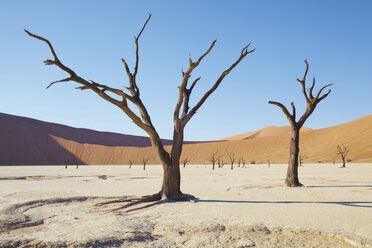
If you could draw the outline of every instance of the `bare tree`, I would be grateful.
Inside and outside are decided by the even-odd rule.
[[[184,158],[182,161],[184,169],[186,166],[186,165],[189,161],[189,159],[188,158]]]
[[[241,160],[242,164],[242,168],[245,168],[246,166],[245,167],[246,161],[242,156]]]
[[[270,168],[271,162],[271,160],[269,159],[267,160],[268,168]]]
[[[47,88],[57,83],[72,81],[81,85],[76,89],[87,90],[91,90],[105,100],[120,108],[135,124],[146,132],[149,136],[156,155],[162,164],[164,173],[162,187],[159,192],[143,199],[143,201],[154,201],[163,199],[178,200],[185,200],[194,198],[194,196],[182,193],[180,187],[180,180],[181,178],[179,164],[182,150],[184,135],[184,129],[186,125],[200,108],[207,99],[217,88],[223,80],[246,56],[255,50],[248,50],[250,43],[242,49],[238,58],[224,71],[220,75],[213,85],[199,100],[194,107],[190,108],[189,103],[190,96],[196,84],[200,79],[200,77],[195,79],[189,88],[188,85],[191,74],[204,58],[208,55],[215,45],[216,40],[212,42],[208,49],[194,62],[190,55],[189,60],[189,65],[186,71],[182,71],[182,78],[179,88],[178,100],[175,107],[173,117],[174,128],[173,135],[173,144],[170,153],[165,149],[157,131],[153,125],[149,114],[140,97],[140,90],[137,84],[136,76],[138,72],[139,58],[139,39],[151,17],[151,13],[149,16],[138,35],[134,37],[134,41],[136,49],[135,54],[135,65],[132,73],[124,58],[122,62],[129,80],[129,87],[125,87],[129,93],[125,92],[121,89],[112,88],[106,85],[97,83],[91,80],[87,80],[81,77],[71,69],[63,64],[58,57],[51,43],[46,39],[31,33],[25,30],[28,35],[44,42],[48,45],[54,58],[53,61],[49,59],[45,61],[45,65],[55,65],[70,75],[66,78],[51,83]],[[132,103],[138,110],[140,115],[137,115],[132,109],[128,102]]]
[[[129,160],[129,169],[130,169],[133,163],[132,160]]]
[[[346,161],[346,155],[349,153],[350,149],[342,144],[341,146],[339,145],[337,145],[337,149],[338,153],[337,154],[341,156],[343,164],[341,168],[345,168],[346,166],[345,159]]]
[[[228,155],[230,162],[231,166],[230,169],[233,170],[233,167],[235,160],[236,159],[234,154],[228,154]]]
[[[328,96],[331,91],[330,89],[326,94],[320,95],[324,89],[332,85],[333,84],[329,84],[321,88],[318,92],[314,98],[313,94],[313,90],[315,85],[315,76],[313,79],[312,86],[306,90],[305,82],[308,71],[309,66],[307,60],[305,60],[306,68],[303,78],[296,80],[302,85],[302,92],[306,100],[307,105],[305,113],[301,117],[297,122],[296,119],[296,111],[295,106],[293,102],[291,103],[292,111],[292,115],[284,105],[278,102],[273,101],[269,101],[269,103],[280,107],[283,112],[286,116],[291,126],[291,132],[290,155],[285,182],[285,186],[291,187],[302,186],[298,179],[298,164],[299,144],[300,130],[303,125],[307,119],[314,111],[318,103]]]
[[[299,155],[299,159],[298,157],[299,161],[299,166],[302,167],[303,167],[303,163],[305,158],[309,158],[308,157],[300,152]]]
[[[209,155],[208,160],[208,161],[212,163],[212,170],[216,169],[215,168],[215,165],[216,161],[220,159],[220,156],[217,156],[218,152],[218,151],[214,152],[213,152]]]
[[[65,167],[63,168],[67,169],[68,167],[68,160],[66,158],[65,163]]]
[[[149,158],[148,157],[144,157],[142,160],[143,164],[143,170],[145,170],[147,162],[148,162]]]

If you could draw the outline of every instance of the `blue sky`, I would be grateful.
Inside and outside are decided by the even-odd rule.
[[[46,44],[25,35],[23,28],[50,40],[62,62],[83,77],[118,88],[127,85],[128,81],[120,59],[125,58],[132,69],[135,56],[134,35],[138,34],[150,11],[153,17],[140,39],[140,64],[137,79],[143,100],[161,137],[171,139],[173,130],[172,117],[181,78],[181,68],[187,69],[189,52],[194,59],[206,50],[214,39],[218,40],[215,47],[193,74],[193,78],[203,77],[191,95],[191,104],[196,102],[218,77],[239,55],[242,47],[251,41],[256,52],[247,56],[223,82],[197,113],[185,129],[185,140],[211,140],[254,130],[270,125],[288,125],[288,121],[278,107],[267,104],[270,99],[288,105],[294,100],[299,116],[305,110],[305,103],[297,78],[302,77],[305,68],[304,59],[308,59],[310,66],[308,78],[317,77],[316,89],[328,83],[334,83],[331,94],[322,102],[304,125],[316,129],[339,124],[372,114],[372,80],[370,75],[372,71],[372,1],[202,1],[5,1],[0,2],[0,66],[0,112],[29,117],[73,126],[138,135],[147,135],[129,120],[121,110],[101,99],[92,92],[75,90],[76,84],[69,82],[55,85],[48,90],[44,89],[50,82],[64,78],[66,74],[54,66],[45,66],[42,61],[52,57]]]

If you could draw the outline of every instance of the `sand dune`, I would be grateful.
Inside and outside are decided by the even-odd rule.
[[[69,163],[94,164],[128,164],[130,159],[134,164],[141,164],[144,157],[149,158],[148,164],[155,164],[159,163],[150,145],[147,137],[134,136],[74,128],[56,124],[48,123],[26,118],[0,114],[0,150],[0,164],[14,165],[25,164],[63,164],[66,159]],[[237,159],[234,163],[238,163],[239,158],[243,158],[248,163],[254,162],[259,163],[266,163],[267,159],[274,163],[284,163],[288,161],[289,143],[288,127],[269,127],[251,133],[252,135],[241,135],[242,139],[188,144],[184,145],[182,158],[187,158],[194,164],[208,163],[208,157],[213,152],[218,151],[222,157],[224,164],[228,163],[227,154],[234,154]],[[305,162],[316,162],[329,163],[340,161],[336,149],[336,145],[343,144],[350,147],[349,159],[353,162],[372,162],[372,114],[363,118],[340,125],[323,129],[301,132],[300,149],[306,157]],[[165,139],[166,149],[170,149],[171,141]],[[249,138],[254,134],[254,138]]]
[[[290,135],[290,126],[279,126],[281,127],[273,126],[267,126],[267,127],[257,130],[246,133],[245,133],[224,138],[220,139],[223,140],[235,140],[252,139],[266,137],[270,137],[274,136],[285,135],[285,134]],[[303,132],[310,131],[313,130],[307,127],[303,127],[300,131]]]
[[[328,128],[303,132],[300,139],[300,148],[302,153],[307,156],[305,162],[319,162],[326,163],[339,162],[340,158],[337,154],[336,146],[340,144],[350,147],[349,159],[355,162],[372,162],[372,148],[371,144],[372,136],[372,115],[351,122]],[[248,164],[254,161],[257,163],[265,163],[269,160],[273,163],[284,163],[288,161],[289,147],[289,138],[288,134],[275,136],[251,139],[190,144],[184,145],[182,158],[186,158],[190,159],[190,163],[198,164],[203,163],[209,163],[208,158],[210,154],[216,151],[223,155],[222,159],[225,164],[228,163],[227,154],[234,154],[237,159],[234,163],[238,163],[238,159],[242,157]],[[53,136],[54,140],[71,153],[76,154],[78,158],[88,164],[128,164],[129,159],[141,165],[142,157],[149,157],[149,163],[155,164],[159,163],[151,147],[140,148],[122,147],[106,147],[98,145],[80,144],[76,142]],[[165,147],[170,150],[170,145]]]

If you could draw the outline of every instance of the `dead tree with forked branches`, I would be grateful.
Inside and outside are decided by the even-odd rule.
[[[299,159],[298,157],[299,161],[299,166],[302,167],[303,167],[303,163],[305,158],[309,158],[308,157],[300,152],[299,155]]]
[[[342,144],[341,146],[339,145],[337,145],[337,149],[338,153],[337,154],[341,156],[343,164],[341,168],[345,168],[346,166],[346,161],[345,163],[346,157],[346,155],[349,153],[350,149]]]
[[[246,167],[245,163],[246,165],[246,160],[242,157],[241,156],[242,168],[245,168]]]
[[[228,154],[229,159],[230,161],[230,165],[231,165],[230,169],[233,170],[234,163],[236,159],[234,154]]]
[[[155,201],[163,199],[176,200],[187,200],[195,197],[182,193],[180,187],[181,176],[179,167],[184,137],[184,129],[187,124],[200,108],[207,99],[217,88],[223,80],[246,56],[255,50],[248,50],[250,43],[241,50],[238,58],[224,71],[220,75],[209,90],[197,101],[196,105],[190,108],[189,103],[190,97],[193,90],[200,78],[196,78],[189,87],[189,80],[193,71],[210,52],[215,45],[216,40],[212,42],[208,49],[195,61],[189,56],[189,65],[186,71],[182,71],[182,79],[178,89],[178,100],[175,107],[173,115],[174,130],[173,131],[173,143],[170,153],[165,149],[157,131],[153,125],[149,114],[141,99],[136,77],[138,72],[139,60],[139,39],[143,32],[151,17],[151,13],[149,16],[138,35],[134,37],[135,49],[135,64],[133,72],[123,58],[122,62],[129,80],[129,86],[124,88],[128,91],[126,93],[121,89],[112,88],[106,85],[97,83],[91,80],[87,80],[81,77],[74,71],[62,63],[49,40],[25,30],[28,35],[44,42],[48,45],[54,59],[49,59],[43,62],[47,65],[55,65],[68,74],[67,78],[60,80],[51,83],[47,88],[57,83],[72,81],[81,85],[76,89],[85,90],[91,90],[100,97],[121,109],[135,124],[146,132],[150,136],[151,143],[157,157],[160,161],[163,167],[163,180],[162,187],[158,193],[143,198],[142,201]],[[133,104],[139,111],[139,116],[134,112],[129,102]]]
[[[329,84],[321,88],[318,92],[314,98],[313,94],[313,90],[315,85],[315,76],[313,79],[312,86],[306,90],[305,82],[308,71],[309,66],[307,60],[305,60],[306,68],[303,78],[297,80],[301,85],[303,94],[306,100],[307,105],[305,113],[302,115],[298,121],[296,121],[296,111],[295,106],[293,102],[291,104],[292,110],[291,114],[286,107],[282,104],[278,102],[273,101],[269,101],[269,103],[280,107],[283,112],[286,116],[291,126],[290,156],[287,171],[285,182],[285,186],[291,187],[302,186],[298,179],[298,166],[299,144],[299,133],[301,128],[305,122],[315,109],[318,103],[324,99],[330,94],[331,90],[326,93],[322,95],[321,94],[324,89],[332,85],[333,84]]]
[[[212,163],[212,170],[216,169],[215,168],[215,163],[219,160],[221,156],[217,156],[218,152],[218,151],[214,152],[213,152],[209,155],[208,160],[208,161]]]

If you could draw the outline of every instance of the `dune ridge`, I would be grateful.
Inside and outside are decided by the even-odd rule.
[[[57,124],[48,123],[27,118],[3,114],[0,114],[0,150],[0,165],[64,164],[66,159],[70,163],[75,163],[92,165],[127,164],[131,161],[135,164],[141,164],[143,158],[148,158],[148,164],[160,164],[155,155],[147,137],[134,136],[83,129],[78,129]],[[221,156],[222,163],[228,164],[227,154],[234,154],[236,158],[235,165],[242,157],[247,164],[253,162],[258,163],[286,163],[288,159],[289,147],[289,136],[287,132],[288,127],[268,127],[252,138],[246,134],[242,134],[243,139],[184,144],[182,159],[189,158],[189,163],[196,164],[209,163],[208,158],[211,153],[218,151]],[[362,118],[343,124],[327,128],[301,132],[300,147],[302,154],[306,155],[305,163],[330,163],[340,161],[336,149],[336,145],[343,144],[350,147],[349,159],[353,162],[372,162],[372,114]],[[164,140],[166,149],[170,150],[171,141]]]

